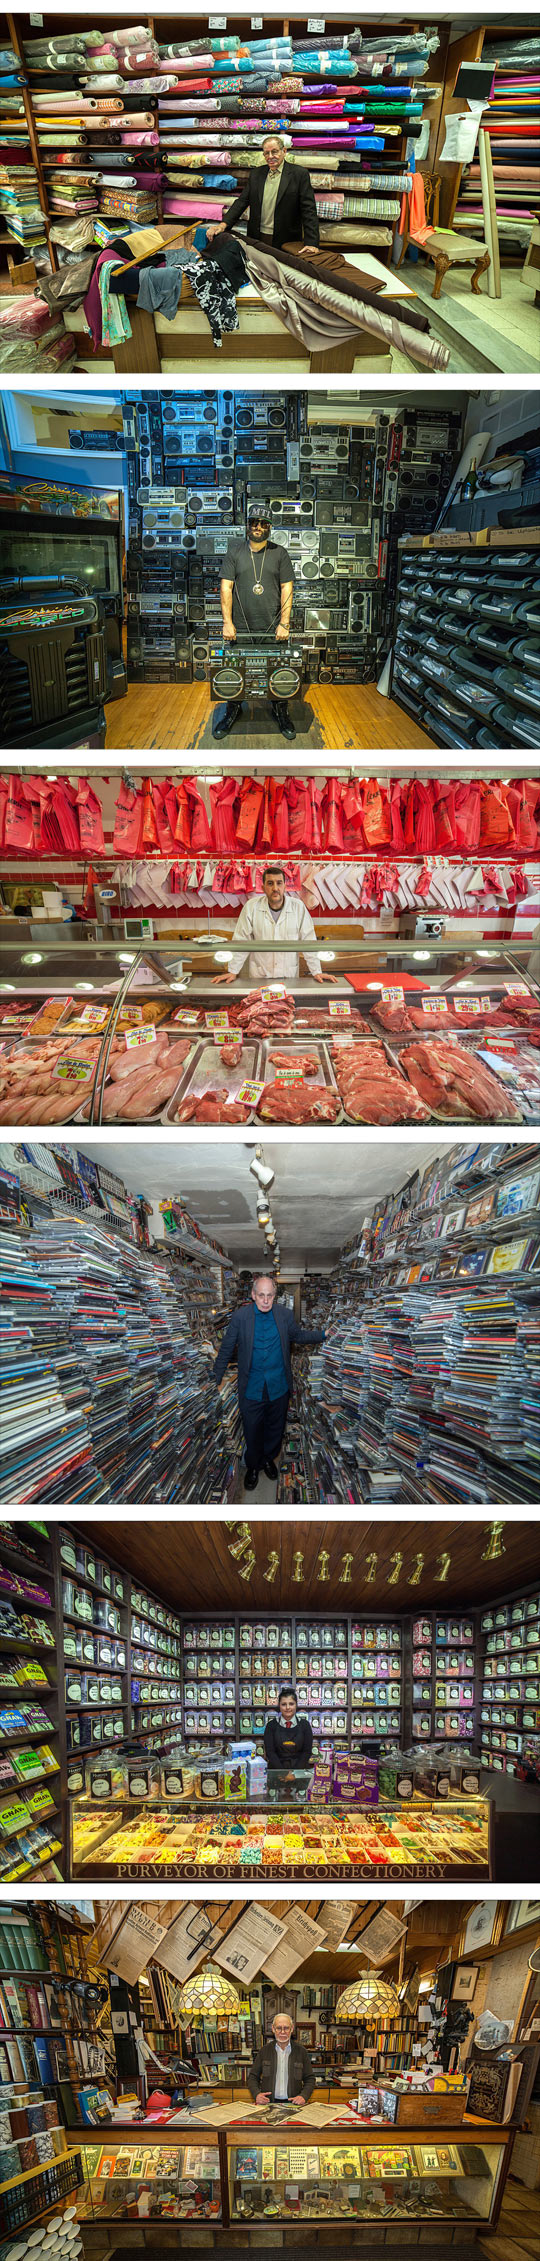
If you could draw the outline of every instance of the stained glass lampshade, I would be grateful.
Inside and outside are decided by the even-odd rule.
[[[182,2013],[205,2015],[237,2013],[239,2006],[239,1998],[237,1990],[225,1974],[216,1967],[209,1964],[186,1981],[182,1988],[180,2000]]]
[[[363,2021],[388,2015],[395,2015],[399,2010],[399,2000],[394,1986],[375,1972],[364,1972],[346,1987],[338,1999],[335,2014],[337,2021]]]

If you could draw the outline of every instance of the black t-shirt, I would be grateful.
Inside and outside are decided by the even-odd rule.
[[[265,551],[260,550],[252,554],[248,539],[231,543],[223,564],[222,577],[234,583],[232,606],[233,622],[239,636],[245,634],[265,636],[273,633],[279,621],[280,615],[282,585],[292,583],[294,579],[293,565],[285,549],[270,540]],[[254,592],[254,580],[262,580],[263,594],[258,596]]]

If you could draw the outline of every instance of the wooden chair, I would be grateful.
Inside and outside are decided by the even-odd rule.
[[[471,279],[471,290],[478,295],[480,290],[480,278],[489,268],[491,263],[490,256],[485,244],[452,228],[439,228],[438,221],[439,200],[441,183],[439,176],[425,175],[424,180],[426,218],[434,231],[418,245],[418,249],[433,261],[436,270],[432,298],[438,301],[445,275],[451,267],[458,265],[472,265],[474,269]],[[410,242],[415,243],[416,239],[411,236],[407,219],[404,233],[402,251],[397,266],[401,265]]]

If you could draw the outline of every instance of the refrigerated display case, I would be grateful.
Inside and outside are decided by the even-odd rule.
[[[105,1806],[84,1795],[71,1801],[71,1874],[78,1882],[101,1877],[220,1879],[247,1881],[342,1880],[399,1881],[403,1879],[472,1881],[492,1877],[492,1808],[487,1795],[451,1797],[448,1803],[421,1795],[402,1808],[385,1800],[370,1804],[368,1791],[351,1805],[316,1794],[308,1798],[309,1778],[306,1774],[297,1790],[290,1779],[273,1791],[263,1797],[240,1803],[209,1793],[207,1813],[201,1813],[201,1799],[126,1801],[114,1795]]]
[[[40,1100],[39,1122],[185,1122],[343,1124],[361,1122],[540,1122],[540,989],[531,968],[531,943],[515,939],[468,948],[445,934],[428,936],[419,951],[415,930],[387,939],[332,940],[334,987],[322,991],[308,977],[255,989],[244,969],[226,990],[213,987],[216,935],[136,942],[125,951],[94,923],[67,927],[49,939],[44,923],[2,921],[9,994],[0,995],[0,1032],[3,1048],[0,1121],[16,1122]],[[244,956],[246,946],[226,939],[226,959]],[[257,955],[273,954],[273,945],[257,944]],[[91,999],[73,993],[88,988]]]

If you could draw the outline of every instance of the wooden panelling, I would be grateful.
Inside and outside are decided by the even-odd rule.
[[[483,1559],[489,1543],[489,1519],[471,1522],[373,1522],[334,1520],[250,1522],[250,1532],[257,1563],[248,1582],[239,1576],[243,1564],[229,1553],[236,1533],[223,1522],[186,1522],[149,1519],[143,1523],[117,1520],[78,1525],[86,1538],[112,1556],[173,1609],[203,1613],[223,1609],[270,1613],[284,1609],[346,1615],[357,1608],[393,1611],[482,1605],[534,1582],[540,1572],[540,1525],[534,1521],[503,1525],[504,1552],[494,1559]],[[269,1583],[265,1577],[272,1554],[279,1557],[277,1573]],[[327,1558],[328,1577],[321,1582],[321,1557]],[[299,1553],[303,1558],[301,1580],[295,1574]],[[440,1579],[447,1555],[450,1559],[447,1575]]]

